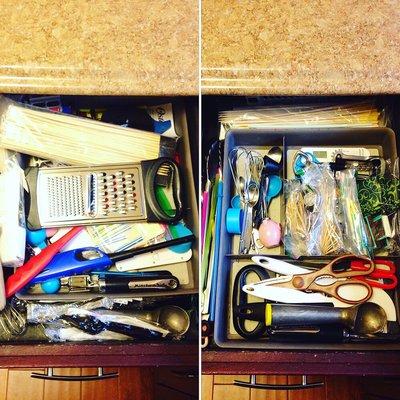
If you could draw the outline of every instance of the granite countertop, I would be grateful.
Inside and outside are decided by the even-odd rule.
[[[289,95],[318,94],[351,94],[400,93],[400,8],[398,1],[386,0],[378,2],[370,0],[315,0],[305,1],[283,0],[203,0],[202,11],[202,93],[208,94]]]
[[[196,1],[190,0],[102,0],[98,1],[80,0],[39,0],[33,1],[14,0],[2,2],[0,9],[0,92],[19,93],[141,95],[198,95],[198,6]]]

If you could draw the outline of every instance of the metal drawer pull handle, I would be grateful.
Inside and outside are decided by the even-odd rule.
[[[108,379],[114,378],[118,378],[119,374],[118,372],[104,373],[103,368],[98,366],[96,375],[82,375],[78,376],[68,375],[53,375],[53,368],[47,368],[44,374],[35,372],[31,373],[31,378],[48,380],[63,381],[88,381]]]
[[[234,381],[234,385],[242,387],[257,389],[272,390],[296,390],[307,389],[312,388],[324,386],[324,382],[317,382],[307,383],[307,376],[302,374],[302,380],[301,384],[276,385],[272,384],[260,384],[256,382],[256,375],[252,374],[250,377],[250,382],[246,382],[237,380]]]

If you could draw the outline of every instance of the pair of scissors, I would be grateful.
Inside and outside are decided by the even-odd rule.
[[[373,289],[368,281],[354,279],[359,276],[367,276],[374,272],[375,268],[374,261],[364,256],[345,255],[335,259],[325,266],[315,271],[304,273],[304,269],[283,261],[267,257],[253,257],[252,260],[261,266],[282,276],[275,278],[269,279],[243,286],[243,291],[250,294],[266,299],[288,303],[311,303],[326,302],[329,297],[334,298],[343,303],[354,305],[362,303],[369,300],[373,293]],[[361,270],[346,269],[338,272],[335,267],[357,260],[362,261],[364,268]]]
[[[356,276],[354,278],[361,281],[367,282],[370,286],[388,290],[396,288],[398,281],[396,274],[396,269],[395,265],[393,261],[387,260],[375,259],[375,270],[368,275],[364,275]],[[361,260],[355,260],[350,263],[350,268],[355,271],[364,271],[368,269],[368,265]]]
[[[235,277],[233,288],[232,298],[233,324],[236,332],[246,339],[256,339],[266,335],[267,329],[265,323],[259,321],[249,326],[245,313],[249,305],[249,296],[240,289],[252,278],[257,277],[258,280],[263,281],[269,279],[270,277],[267,270],[256,265],[246,265],[239,270]],[[265,306],[266,302],[265,301],[251,304],[252,306],[259,305]]]

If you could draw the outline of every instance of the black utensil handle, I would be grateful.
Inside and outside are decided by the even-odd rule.
[[[184,207],[182,197],[182,182],[180,170],[177,164],[172,159],[165,157],[152,160],[141,161],[145,197],[147,216],[147,222],[161,222],[171,224],[177,223],[182,218]],[[171,169],[173,175],[172,178],[172,195],[174,202],[175,210],[175,214],[172,216],[162,209],[156,197],[156,191],[155,189],[157,173],[162,165],[168,165]]]
[[[62,315],[61,318],[63,321],[76,328],[79,329],[88,334],[93,335],[99,334],[101,332],[105,329],[104,323],[97,318],[93,316],[89,315]]]
[[[177,278],[172,275],[168,277],[164,276],[160,276],[159,278],[151,277],[143,277],[135,278],[127,277],[105,276],[102,280],[101,278],[102,283],[100,285],[100,292],[105,293],[124,293],[134,291],[144,291],[173,290],[179,287],[179,282]],[[161,280],[167,280],[171,283],[171,287],[157,287],[156,283]],[[152,282],[155,284],[146,284],[140,285],[140,282],[145,282]],[[136,282],[139,285],[135,285]]]
[[[119,374],[118,372],[104,373],[103,368],[98,366],[97,371],[97,375],[81,375],[77,376],[71,375],[54,375],[53,368],[48,368],[45,374],[35,372],[31,374],[31,378],[47,380],[62,381],[85,381],[102,380],[107,379],[118,378]]]
[[[258,319],[259,323],[252,330],[246,329],[246,318],[243,317],[240,311],[240,307],[248,305],[248,295],[241,288],[246,284],[247,276],[253,273],[257,275],[260,281],[267,279],[270,277],[266,269],[251,264],[244,267],[239,270],[235,277],[233,289],[232,303],[233,315],[233,322],[234,328],[238,334],[247,339],[256,339],[265,335],[266,329],[264,318]],[[257,303],[264,309],[266,302],[261,303]]]
[[[342,311],[340,308],[321,306],[308,306],[280,305],[276,304],[272,305],[268,304],[266,312],[266,325],[277,326],[317,326],[329,324],[342,324]]]
[[[169,247],[186,243],[191,242],[195,240],[195,236],[193,234],[182,237],[162,242],[139,248],[123,251],[115,253],[107,254],[110,259],[111,259],[113,263],[127,259],[138,255],[147,253]]]
[[[126,277],[114,277],[106,276],[103,278],[104,284],[104,286],[100,285],[100,291],[106,293],[119,293],[128,292],[130,291],[129,284],[135,279],[136,281],[136,278]]]
[[[344,341],[346,337],[343,327],[336,325],[325,325],[320,327],[316,327],[313,329],[300,329],[302,328],[294,329],[286,329],[278,330],[270,329],[268,332],[268,340],[273,341],[291,343],[297,343],[301,342],[312,343],[340,343]]]
[[[144,340],[159,339],[162,337],[162,334],[159,332],[131,325],[121,323],[113,322],[106,322],[107,330],[129,336],[133,338]]]

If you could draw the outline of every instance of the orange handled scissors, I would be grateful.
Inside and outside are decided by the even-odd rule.
[[[288,263],[278,260],[271,259],[265,268],[284,275],[245,286],[243,290],[248,291],[259,297],[267,298],[280,293],[288,298],[292,294],[297,291],[308,293],[309,292],[317,292],[328,295],[348,304],[359,304],[369,300],[373,293],[373,290],[369,281],[359,280],[355,278],[369,275],[375,271],[375,262],[369,258],[364,256],[344,255],[335,259],[328,264],[317,271],[306,273],[292,273],[299,268]],[[361,270],[343,269],[343,263],[348,266],[353,261],[361,261],[363,266]],[[281,293],[282,290],[286,290],[287,294]],[[353,296],[357,291],[357,297]],[[265,297],[267,293],[269,297]]]
[[[396,269],[394,261],[379,259],[375,259],[375,270],[367,275],[361,275],[353,277],[358,280],[366,282],[373,287],[381,288],[386,290],[393,289],[397,286],[398,280],[396,274]],[[361,260],[355,260],[350,263],[350,268],[355,271],[364,271],[368,270],[368,263],[365,263]]]

